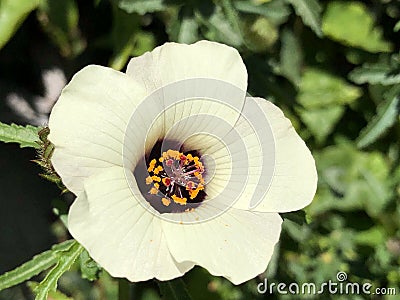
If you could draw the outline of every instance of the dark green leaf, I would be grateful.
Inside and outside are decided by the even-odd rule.
[[[41,128],[29,125],[25,126],[16,125],[16,124],[7,125],[0,122],[0,141],[7,143],[19,143],[21,148],[26,147],[32,147],[38,149],[40,148],[39,143],[38,144],[39,138],[38,133]]]
[[[300,81],[301,73],[302,62],[303,60],[302,49],[299,41],[292,31],[284,30],[281,35],[281,40],[280,63],[280,73],[292,82],[293,84],[298,85]]]
[[[101,272],[101,267],[91,258],[86,250],[83,250],[81,254],[80,255],[80,265],[82,276],[82,277],[87,279],[91,281],[96,280],[99,278],[100,270]]]
[[[275,0],[265,3],[258,3],[258,4],[254,1],[234,1],[234,5],[237,10],[244,13],[256,14],[261,15],[269,19],[277,25],[279,25],[285,22],[290,14],[290,10],[288,6],[285,2]]]
[[[320,14],[322,10],[318,0],[285,0],[293,6],[295,11],[297,15],[301,17],[304,24],[308,25],[320,38],[323,34],[321,30],[320,19]]]
[[[385,100],[382,104],[377,107],[377,113],[368,124],[361,132],[357,140],[357,145],[360,149],[366,147],[374,142],[386,132],[398,119],[400,108],[400,86],[394,86],[385,96]]]
[[[125,65],[134,49],[135,45],[135,38],[137,33],[140,29],[140,25],[139,16],[135,14],[129,14],[119,8],[115,5],[113,5],[113,17],[114,23],[112,29],[112,43],[114,47],[114,51],[113,55],[110,60],[109,66],[117,70],[121,70]]]
[[[81,36],[78,25],[79,21],[79,15],[78,6],[75,0],[66,0],[62,1],[56,0],[48,0],[46,1],[42,1],[38,11],[38,18],[44,30],[59,48],[62,55],[68,57],[74,57],[80,54],[86,46],[86,43]]]

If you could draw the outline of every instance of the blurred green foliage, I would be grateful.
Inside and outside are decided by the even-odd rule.
[[[190,43],[203,39],[218,41],[235,47],[240,51],[248,69],[250,94],[271,100],[283,109],[314,154],[319,174],[318,191],[313,203],[305,209],[307,217],[297,214],[286,215],[280,243],[265,275],[270,282],[321,282],[336,279],[337,272],[344,271],[352,282],[371,282],[374,287],[395,287],[400,295],[400,120],[399,116],[400,98],[400,4],[398,0],[376,0],[354,1],[310,0],[99,0],[94,1],[60,0],[27,1],[23,0],[0,0],[0,70],[13,73],[9,62],[1,59],[3,54],[23,46],[27,37],[32,39],[31,44],[45,42],[52,45],[49,51],[57,52],[69,76],[88,63],[106,64],[118,70],[123,69],[131,56],[137,56],[167,41]],[[117,284],[89,258],[83,251],[76,265],[60,279],[59,289],[64,293],[52,292],[51,299],[68,299],[66,295],[76,299],[116,299]],[[266,297],[257,293],[257,283],[262,281],[264,275],[238,287],[221,278],[213,278],[202,268],[196,268],[183,278],[193,299],[254,299]],[[159,290],[156,281],[132,285],[130,289],[137,299],[159,299]],[[18,299],[18,288],[0,293],[0,299]],[[61,241],[67,234],[62,224],[58,222],[54,224],[54,232]],[[359,296],[324,295],[324,299],[363,299]],[[276,294],[272,297],[297,300],[296,296]],[[81,271],[84,278],[96,280],[94,284],[80,278]],[[38,283],[29,283],[33,290]],[[27,71],[35,66],[25,65]]]

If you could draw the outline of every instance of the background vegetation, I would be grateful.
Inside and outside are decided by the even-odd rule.
[[[111,0],[82,1],[74,0],[0,0],[0,121],[8,123],[44,125],[51,107],[64,84],[83,66],[93,63],[124,70],[129,57],[139,55],[167,41],[190,43],[203,39],[218,41],[236,47],[244,58],[249,74],[249,91],[252,95],[267,98],[283,109],[314,154],[319,174],[318,192],[313,203],[305,209],[306,214],[286,214],[280,245],[265,275],[240,286],[234,286],[226,280],[210,276],[205,270],[197,267],[185,276],[184,280],[193,299],[253,299],[267,297],[257,293],[256,286],[266,276],[269,282],[322,282],[336,279],[337,272],[345,271],[350,282],[371,282],[374,287],[395,287],[400,294],[400,168],[399,164],[400,132],[399,106],[400,96],[400,0],[335,1],[327,0]],[[62,195],[54,185],[37,177],[41,169],[31,162],[35,157],[33,149],[20,149],[14,144],[0,144],[0,151],[0,273],[13,269],[36,254],[69,237],[58,215],[64,216],[72,196]],[[51,292],[51,299],[83,299],[117,299],[118,284],[82,252],[77,264],[60,279],[57,293]],[[44,277],[45,271],[30,282],[0,292],[0,299],[32,299],[31,291]],[[135,299],[160,299],[159,290],[155,281],[130,286]],[[1,141],[11,141],[9,127],[0,127]],[[322,299],[362,299],[366,296],[342,296],[324,295]],[[54,249],[51,255],[71,251],[72,246]],[[280,299],[296,299],[300,296],[276,295]],[[372,299],[389,299],[389,296],[373,296]],[[32,128],[31,134],[37,136],[37,130]]]

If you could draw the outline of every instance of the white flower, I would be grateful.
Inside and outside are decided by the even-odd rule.
[[[50,140],[55,146],[52,162],[67,188],[78,196],[69,212],[69,229],[73,237],[85,247],[93,258],[113,276],[127,278],[131,281],[141,281],[153,278],[168,280],[181,276],[195,265],[203,266],[213,275],[225,277],[237,285],[252,278],[265,271],[279,237],[282,221],[278,213],[301,209],[310,203],[315,193],[317,177],[314,161],[309,150],[280,110],[265,99],[246,97],[247,71],[236,49],[215,42],[201,41],[191,45],[168,43],[130,61],[126,74],[104,67],[93,65],[79,71],[63,91],[50,116]]]

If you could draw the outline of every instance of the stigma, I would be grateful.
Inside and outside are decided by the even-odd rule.
[[[189,203],[195,203],[200,202],[198,198],[200,192],[204,190],[205,182],[203,176],[205,169],[198,156],[194,156],[190,153],[186,154],[177,150],[170,149],[161,153],[161,155],[158,159],[154,158],[148,163],[147,168],[149,176],[145,178],[145,182],[149,187],[149,193],[160,197],[162,205],[167,206],[173,203],[183,206],[187,205]]]

